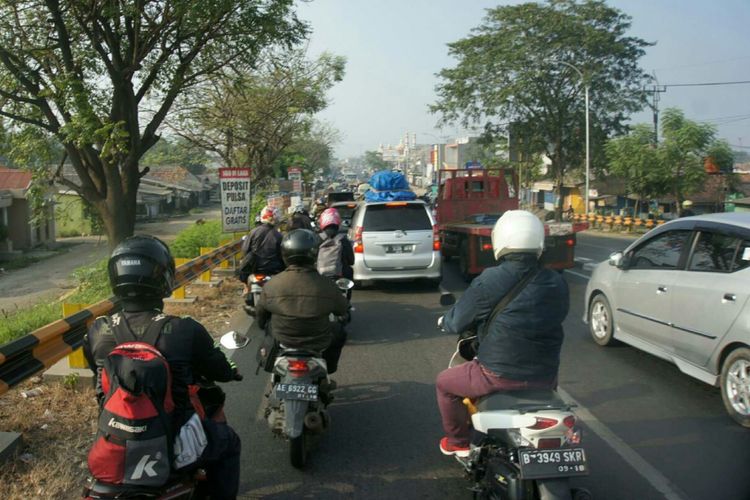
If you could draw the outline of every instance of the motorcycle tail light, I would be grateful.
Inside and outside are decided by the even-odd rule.
[[[529,429],[539,430],[546,429],[556,426],[559,422],[557,419],[548,418],[544,417],[535,417],[536,421],[533,425],[526,427]]]
[[[539,449],[551,449],[558,448],[562,445],[559,438],[542,438],[538,440],[537,447]]]
[[[253,278],[252,282],[255,283],[263,282],[266,277],[265,275],[261,274],[255,274],[254,276],[253,274]]]
[[[290,373],[294,376],[301,376],[309,371],[309,367],[307,361],[303,359],[290,359],[288,362],[288,369]]]
[[[570,415],[566,417],[565,417],[563,421],[563,423],[568,429],[572,429],[576,422],[576,418],[574,415]]]
[[[574,247],[576,243],[575,239],[571,238],[570,238],[565,241],[567,242],[565,242],[568,247]]]

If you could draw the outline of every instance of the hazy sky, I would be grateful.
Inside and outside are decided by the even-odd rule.
[[[456,137],[456,128],[436,130],[437,117],[428,113],[427,106],[435,100],[436,73],[445,67],[456,65],[447,54],[447,43],[464,37],[483,20],[485,9],[512,2],[477,0],[316,0],[300,4],[299,15],[312,25],[310,56],[326,51],[347,57],[346,78],[331,91],[332,104],[319,117],[340,129],[343,138],[337,149],[338,156],[357,155],[383,144],[396,144],[406,131],[416,134],[419,143],[435,142],[437,137]],[[633,17],[631,34],[655,43],[642,59],[642,66],[647,72],[655,71],[659,84],[675,84],[750,80],[750,0],[611,0],[607,2]],[[689,118],[716,124],[720,135],[733,145],[750,149],[750,84],[728,86],[668,88],[661,96],[660,109],[675,106],[683,109]],[[650,111],[633,116],[633,122],[653,122]]]

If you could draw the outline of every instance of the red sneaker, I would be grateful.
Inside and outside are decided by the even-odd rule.
[[[440,442],[440,451],[445,455],[453,455],[461,458],[465,458],[469,456],[470,449],[468,445],[466,446],[462,446],[450,445],[448,437],[443,437]]]

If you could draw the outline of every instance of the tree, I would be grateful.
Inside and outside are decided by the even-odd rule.
[[[438,101],[429,109],[441,115],[441,123],[484,124],[484,135],[500,135],[511,121],[515,132],[525,135],[524,141],[550,157],[552,174],[559,195],[567,169],[582,166],[585,152],[585,128],[584,83],[590,87],[592,147],[600,150],[605,136],[623,129],[627,114],[642,108],[646,100],[641,88],[647,76],[637,64],[649,42],[625,34],[630,27],[630,17],[598,0],[590,0],[579,3],[573,0],[549,0],[544,4],[530,3],[489,9],[483,23],[469,36],[449,45],[449,53],[459,61],[454,68],[443,69],[438,75],[441,80],[437,87]],[[558,197],[557,218],[562,214],[562,197]],[[584,82],[574,68],[582,73]]]
[[[328,106],[327,91],[344,77],[345,58],[325,53],[315,60],[307,60],[303,50],[267,53],[262,64],[256,70],[226,71],[215,75],[193,91],[185,95],[176,119],[171,124],[176,133],[197,146],[217,154],[226,166],[249,166],[253,168],[254,182],[262,182],[264,178],[273,175],[272,165],[286,147],[309,132],[313,125],[313,115]]]
[[[373,172],[384,170],[391,170],[394,166],[383,159],[382,154],[376,151],[366,151],[364,154],[364,158],[363,160],[365,168]]]
[[[183,167],[193,174],[198,175],[204,173],[210,160],[206,152],[198,147],[182,138],[178,138],[173,140],[162,137],[150,150],[145,153],[140,162],[140,165],[145,167],[172,166],[174,165]]]
[[[635,214],[639,213],[638,203],[651,197],[657,197],[667,192],[667,180],[665,175],[666,171],[660,157],[660,152],[653,143],[654,134],[652,128],[645,124],[639,124],[634,127],[630,134],[609,141],[605,146],[608,162],[608,172],[625,180],[628,192],[637,195]]]
[[[340,134],[335,128],[328,124],[315,121],[305,133],[298,137],[288,146],[284,150],[275,163],[277,175],[285,177],[288,167],[295,166],[302,167],[303,182],[312,182],[315,177],[329,175],[331,171],[331,163],[333,159],[333,146],[340,141]]]
[[[636,125],[629,135],[610,140],[606,146],[610,172],[625,179],[629,190],[638,195],[639,199],[658,196],[669,193],[675,198],[678,213],[681,213],[681,206],[686,197],[700,189],[706,178],[706,165],[710,163],[716,166],[720,172],[730,173],[733,162],[733,153],[729,145],[723,140],[717,140],[715,126],[686,119],[682,110],[670,108],[663,112],[661,122],[662,133],[661,143],[653,145],[653,133],[651,127],[645,124]]]
[[[61,144],[80,181],[76,183],[58,176],[58,180],[76,191],[92,205],[101,216],[110,244],[115,245],[134,229],[137,187],[146,170],[139,169],[139,160],[158,140],[160,127],[178,97],[188,89],[230,64],[236,67],[251,67],[265,48],[276,44],[289,46],[298,42],[306,35],[307,28],[292,12],[293,0],[145,0],[137,2],[110,0],[0,0],[0,115],[13,121],[15,126],[30,125],[55,137]]]

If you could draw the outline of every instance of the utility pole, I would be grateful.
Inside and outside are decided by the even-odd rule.
[[[652,75],[655,83],[650,89],[644,87],[644,92],[651,93],[652,95],[652,102],[650,106],[653,112],[654,138],[654,145],[658,145],[658,122],[660,94],[666,92],[666,86],[659,86],[655,71]]]

